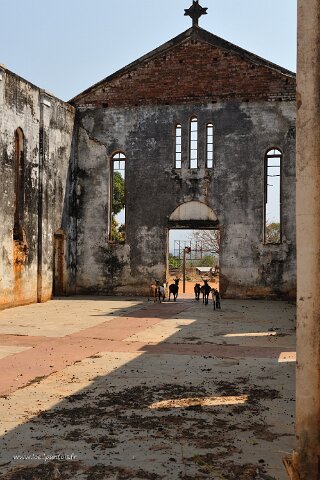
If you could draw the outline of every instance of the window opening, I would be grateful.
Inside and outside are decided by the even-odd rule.
[[[190,124],[190,168],[195,170],[198,166],[198,122],[197,118],[192,118]]]
[[[14,241],[23,241],[23,223],[24,201],[24,136],[22,131],[19,127],[15,132],[15,178],[14,182],[15,202],[14,221],[13,236]]]
[[[118,153],[112,156],[112,198],[111,221],[111,241],[118,243],[123,243],[125,240],[125,218],[126,214],[125,195],[125,180],[126,160],[126,156],[122,153]]]
[[[214,124],[211,123],[207,124],[206,138],[207,140],[206,149],[206,168],[212,169],[213,167],[213,125]]]
[[[265,189],[265,243],[272,244],[277,244],[281,243],[281,170],[282,154],[280,150],[276,149],[272,149],[267,152],[266,160]]]
[[[175,157],[175,168],[177,169],[181,169],[182,161],[182,128],[180,124],[179,123],[176,127],[176,138]]]

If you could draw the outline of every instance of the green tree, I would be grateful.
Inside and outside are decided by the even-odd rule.
[[[111,232],[112,240],[117,243],[123,243],[125,240],[125,225],[120,223],[116,220],[116,216],[125,208],[125,184],[124,179],[119,171],[115,171],[113,177],[113,191],[112,214],[112,230]]]
[[[117,215],[124,209],[125,205],[125,184],[124,179],[120,173],[120,172],[116,171],[114,172],[113,181],[113,196],[112,213],[115,217]]]
[[[280,223],[272,222],[268,222],[266,223],[265,234],[265,239],[266,243],[273,243],[275,244],[280,243],[281,238],[280,229]]]
[[[207,255],[203,257],[203,258],[198,261],[198,265],[196,266],[203,267],[213,267],[215,266],[217,262],[215,257],[211,255]]]
[[[169,264],[170,268],[176,269],[181,267],[182,262],[180,258],[173,256],[170,252],[169,257]]]
[[[125,225],[119,224],[113,215],[112,220],[112,240],[116,243],[121,243],[125,242]]]

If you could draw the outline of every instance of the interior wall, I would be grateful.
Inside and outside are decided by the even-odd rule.
[[[61,226],[69,167],[74,119],[74,108],[26,81],[6,69],[0,68],[0,142],[0,180],[3,196],[0,212],[0,236],[1,240],[0,261],[0,308],[48,300],[52,295],[53,273],[53,233]],[[20,186],[20,193],[23,210],[21,222],[21,236],[14,240],[14,224],[16,197],[15,189],[16,159],[15,133],[19,128],[23,133],[23,180]]]
[[[79,114],[79,135],[77,145],[77,158],[79,171],[77,201],[80,206],[78,214],[77,292],[121,293],[145,293],[151,279],[158,278],[165,280],[167,229],[171,227],[169,217],[180,204],[192,201],[199,201],[213,209],[219,219],[221,231],[221,267],[225,282],[225,295],[235,297],[295,296],[296,277],[295,246],[295,102],[248,102],[229,101],[224,103],[120,108],[103,108],[81,107]],[[284,152],[283,171],[283,214],[282,218],[283,240],[282,245],[264,245],[264,166],[265,152],[275,145]],[[124,152],[127,159],[126,184],[126,243],[122,245],[109,244],[107,233],[109,229],[107,212],[110,207],[110,158],[117,149]],[[199,125],[199,167],[195,170],[188,169],[188,133],[191,116],[197,116]],[[209,121],[214,124],[214,169],[205,169],[205,126]],[[175,142],[175,125],[182,124],[182,141],[183,159],[181,171],[174,168]]]

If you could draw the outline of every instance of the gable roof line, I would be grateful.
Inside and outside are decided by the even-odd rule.
[[[210,44],[221,48],[238,55],[239,56],[244,57],[250,61],[277,71],[285,75],[290,76],[293,78],[297,77],[295,73],[264,58],[257,55],[215,35],[210,32],[199,27],[197,27],[202,38]]]
[[[222,49],[247,59],[251,62],[271,69],[290,77],[295,78],[296,74],[295,73],[252,53],[225,40],[198,26],[193,26],[184,32],[134,61],[98,82],[88,88],[71,99],[69,103],[73,103],[80,97],[90,92],[106,82],[109,82],[143,63],[156,57],[162,53],[169,51],[177,45],[186,41],[193,37],[195,38],[200,37],[202,40],[211,45]]]
[[[72,102],[84,94],[88,93],[97,87],[106,82],[110,81],[135,67],[136,66],[159,55],[159,54],[169,50],[178,44],[191,37],[192,27],[165,43],[155,49],[132,62],[126,66],[118,70],[112,74],[108,76],[102,80],[96,83],[79,94],[72,98],[69,102],[73,103]]]

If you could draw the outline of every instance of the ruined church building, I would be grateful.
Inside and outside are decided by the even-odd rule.
[[[155,278],[165,281],[167,273],[169,230],[175,228],[202,229],[219,229],[221,233],[220,268],[223,294],[227,297],[295,297],[296,285],[295,195],[295,151],[296,81],[295,74],[236,46],[199,27],[198,19],[206,11],[196,2],[185,12],[193,18],[193,26],[155,50],[89,88],[68,102],[62,101],[0,66],[0,168],[1,176],[0,237],[0,308],[45,301],[56,295],[87,294],[147,294],[149,282]],[[276,243],[266,239],[268,169],[275,160],[280,178],[280,235]],[[114,171],[122,169],[125,180],[125,239],[116,242],[112,232],[113,185]]]

